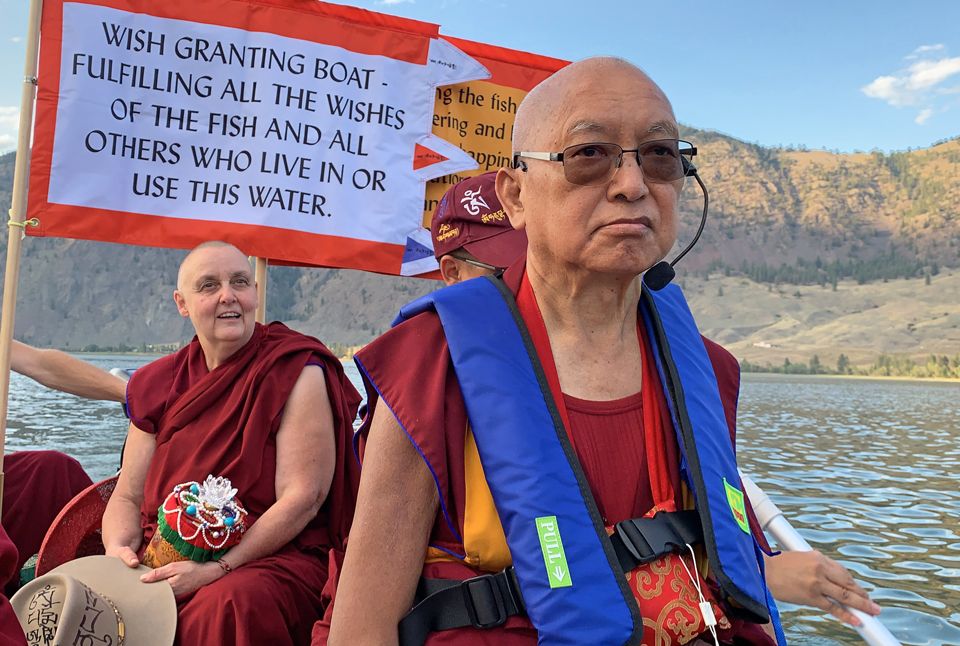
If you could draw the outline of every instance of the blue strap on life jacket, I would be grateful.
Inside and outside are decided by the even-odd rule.
[[[621,571],[587,482],[571,446],[531,340],[510,293],[499,279],[481,277],[439,290],[402,308],[400,321],[427,310],[435,310],[441,320],[483,467],[507,540],[523,599],[542,646],[640,644],[643,628],[638,608]]]
[[[724,592],[761,623],[772,619],[779,634],[779,619],[764,581],[762,558],[748,525],[742,488],[714,369],[694,319],[680,288],[672,283],[658,291],[643,286],[640,309],[656,359],[658,371],[682,454],[682,470],[694,494],[704,531],[705,545],[713,576]]]
[[[766,602],[770,613],[770,619],[775,635],[778,646],[787,646],[787,641],[783,629],[778,607],[770,589],[766,586],[765,591]],[[764,553],[759,544],[756,544],[756,557],[757,561],[760,566],[764,581],[766,580],[765,570],[766,566],[764,559]]]

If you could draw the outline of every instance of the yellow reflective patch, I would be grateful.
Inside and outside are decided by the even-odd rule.
[[[463,539],[466,556],[465,562],[473,567],[492,572],[501,570],[512,564],[512,560],[501,523],[484,473],[474,436],[468,424],[464,448],[465,488],[466,492]]]

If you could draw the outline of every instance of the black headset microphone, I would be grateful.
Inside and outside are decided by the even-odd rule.
[[[708,192],[693,163],[686,158],[682,158],[685,177],[693,177],[699,185],[703,194],[704,203],[701,219],[698,230],[690,243],[686,246],[672,262],[660,261],[644,273],[643,282],[652,290],[660,290],[670,283],[675,276],[674,266],[693,248],[698,241],[704,229],[707,217],[709,198]]]

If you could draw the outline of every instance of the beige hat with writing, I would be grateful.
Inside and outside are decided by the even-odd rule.
[[[29,646],[54,646],[90,643],[135,646],[169,646],[173,645],[178,611],[172,590],[166,582],[143,583],[138,578],[150,569],[142,565],[135,569],[129,567],[117,558],[105,556],[90,556],[66,563],[31,581],[16,593],[10,601],[24,631]]]

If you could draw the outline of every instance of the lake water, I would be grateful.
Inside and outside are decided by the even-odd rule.
[[[765,490],[812,545],[847,566],[884,609],[881,617],[889,629],[905,644],[960,644],[960,384],[842,379],[772,375],[745,375],[740,406],[739,457],[742,468]],[[78,458],[95,480],[110,476],[116,469],[127,422],[117,404],[87,401],[39,387],[28,379],[12,375],[7,450],[44,448],[62,450]],[[857,633],[815,611],[785,605],[781,607],[791,644],[862,644]],[[145,361],[142,356],[85,356],[101,367],[136,368]],[[355,382],[358,377],[352,365],[347,366]]]
[[[884,624],[905,644],[960,644],[960,385],[951,383],[788,377],[776,375],[746,375],[741,396],[738,449],[741,466],[762,487],[812,545],[846,565],[882,608]],[[791,631],[791,643],[807,644],[860,643],[857,634],[806,609],[784,608],[784,618]]]

